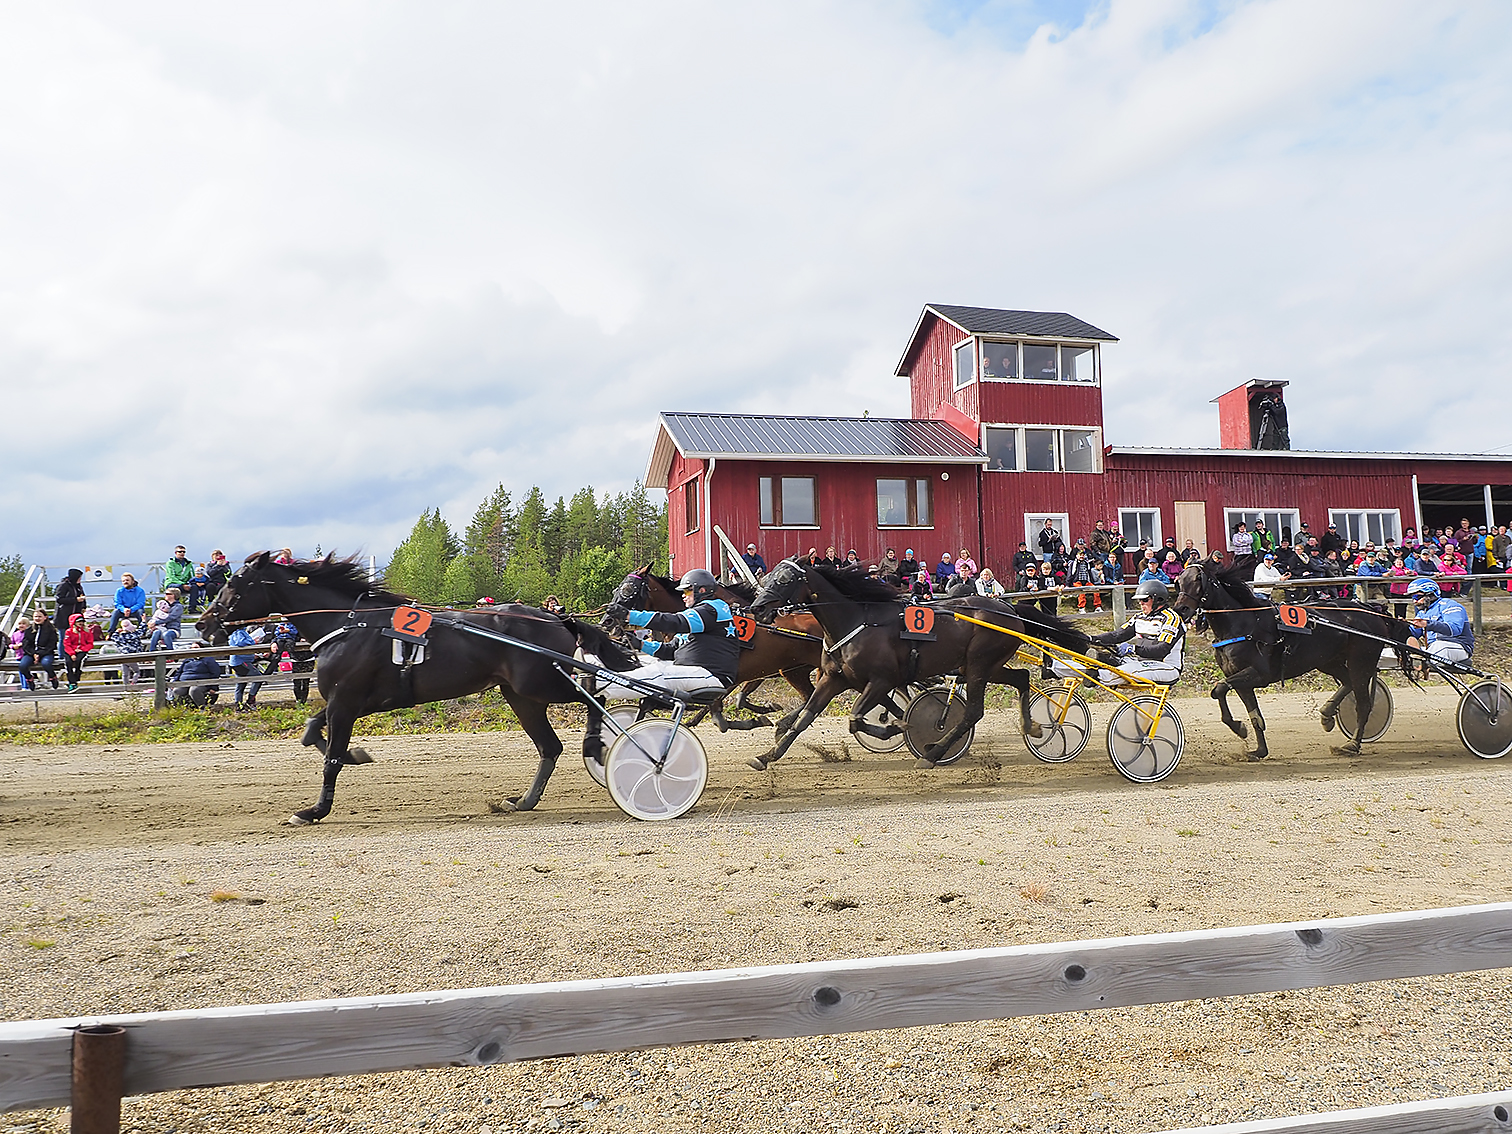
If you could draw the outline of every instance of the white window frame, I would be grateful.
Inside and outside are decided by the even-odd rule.
[[[983,422],[980,442],[982,449],[986,451],[987,429],[1011,429],[1016,431],[1015,446],[1016,467],[1012,469],[995,469],[984,467],[984,471],[993,473],[1026,472],[1026,430],[1049,430],[1055,432],[1054,451],[1056,468],[1048,471],[1058,474],[1075,475],[1101,474],[1104,470],[1103,433],[1101,427],[1086,425],[1064,425],[1033,423],[1015,424],[1011,423]],[[1069,431],[1088,432],[1093,435],[1094,469],[1072,472],[1065,469],[1065,432]]]
[[[813,508],[817,522],[819,509],[817,481],[818,477],[814,475],[786,476],[781,475],[771,475],[758,478],[758,491],[761,478],[772,480],[774,519],[780,519],[781,507],[781,481],[785,479],[807,479],[813,483]],[[819,530],[823,526],[818,522],[811,524],[792,524],[778,522],[770,524],[759,523],[759,530]]]
[[[1151,540],[1149,546],[1151,550],[1162,548],[1164,540],[1160,508],[1153,506],[1118,506],[1120,534],[1125,538],[1126,550],[1137,553],[1139,536],[1135,535],[1131,537],[1125,526],[1124,513],[1152,513],[1154,517]]]
[[[1224,529],[1222,535],[1222,548],[1227,554],[1235,526],[1241,520],[1249,523],[1249,517],[1256,515],[1263,517],[1265,513],[1289,514],[1292,518],[1290,526],[1294,546],[1300,525],[1300,511],[1296,508],[1269,506],[1244,508],[1224,507]],[[1274,535],[1278,543],[1281,537],[1279,529]],[[1209,541],[1209,547],[1214,545]],[[1282,523],[1281,527],[1287,526]]]
[[[1100,343],[1049,341],[1030,338],[1009,338],[997,336],[978,336],[978,343],[1011,343],[1018,348],[1018,369],[1021,376],[1014,378],[988,377],[982,374],[982,352],[979,347],[975,352],[977,378],[983,382],[1008,383],[1032,383],[1046,385],[1072,385],[1076,387],[1099,387],[1101,382],[1101,368]],[[1024,377],[1023,358],[1023,349],[1025,345],[1036,346],[1053,346],[1056,350],[1057,378],[1053,380]],[[1058,376],[1065,372],[1060,350],[1067,347],[1079,349],[1090,348],[1092,352],[1093,378],[1089,381],[1071,381]]]
[[[1051,519],[1068,551],[1074,547],[1074,539],[1068,538],[1069,526],[1069,514],[1063,512],[1057,513],[1039,512],[1037,513],[1024,513],[1024,519],[1027,549],[1039,559],[1043,557],[1038,541],[1038,534],[1043,528],[1045,519]]]
[[[1362,547],[1367,542],[1371,542],[1367,532],[1359,537],[1354,537],[1349,534],[1349,517],[1389,516],[1393,519],[1396,531],[1394,536],[1388,537],[1399,543],[1403,532],[1400,509],[1390,508],[1340,508],[1327,510],[1330,522],[1339,525],[1341,535],[1347,544],[1352,538],[1357,538]],[[1378,548],[1385,546],[1386,536],[1375,542]]]
[[[976,344],[977,340],[975,336],[971,336],[955,344],[951,349],[952,383],[952,391],[958,391],[966,388],[979,378],[980,366],[980,359]],[[969,346],[971,351],[972,361],[970,375],[966,380],[962,381],[959,373],[958,352],[962,346]]]

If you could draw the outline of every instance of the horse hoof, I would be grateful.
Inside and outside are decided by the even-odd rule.
[[[919,770],[932,770],[938,767],[936,763],[923,757],[916,758],[915,768]]]
[[[1249,734],[1247,726],[1242,722],[1236,722],[1231,726],[1236,735],[1241,739],[1247,739]]]
[[[373,758],[364,748],[351,748],[344,759],[344,763],[354,766],[368,764],[373,762]]]
[[[1256,751],[1258,752],[1251,752],[1247,754],[1247,760],[1250,762],[1257,762],[1265,759],[1267,753]]]
[[[285,821],[285,825],[297,827],[312,825],[312,820],[299,813],[295,813]]]
[[[766,761],[759,757],[752,757],[747,761],[747,765],[751,768],[757,771],[764,771],[768,770],[768,765]]]
[[[1321,718],[1322,726],[1325,732],[1331,732],[1335,726],[1335,717],[1326,715]]]

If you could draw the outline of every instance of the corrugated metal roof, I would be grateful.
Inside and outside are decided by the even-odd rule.
[[[762,456],[821,461],[877,460],[882,461],[981,464],[987,457],[955,428],[936,420],[682,413],[669,412],[660,414],[663,431],[653,452],[647,486],[666,473],[661,467],[672,459],[668,440],[684,457],[699,458],[755,457]]]
[[[1115,336],[1067,313],[1008,310],[938,304],[930,304],[926,307],[973,334],[998,334],[1031,336],[1060,339],[1087,339],[1116,342]]]

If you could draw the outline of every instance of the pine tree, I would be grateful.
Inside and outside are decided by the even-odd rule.
[[[543,524],[541,545],[544,561],[548,569],[554,573],[559,570],[566,554],[565,541],[568,514],[564,499],[560,495],[545,517]]]
[[[564,557],[581,555],[586,549],[598,543],[602,546],[617,546],[618,540],[606,545],[599,542],[596,538],[599,521],[599,513],[593,487],[589,485],[575,493],[568,507],[563,536]]]
[[[388,586],[426,603],[439,603],[444,600],[446,571],[457,552],[457,544],[438,508],[421,514],[407,539],[396,548],[385,575],[385,581]]]
[[[623,501],[623,551],[628,562],[638,567],[649,563],[658,571],[667,570],[667,547],[665,517],[665,506],[659,508],[651,502],[643,485],[638,479]]]

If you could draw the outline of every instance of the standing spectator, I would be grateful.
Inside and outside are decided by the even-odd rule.
[[[186,546],[180,545],[175,548],[173,557],[165,563],[165,591],[169,588],[178,588],[180,595],[184,594],[192,582],[195,572],[195,568],[186,555]]]
[[[1076,607],[1079,612],[1086,612],[1087,593],[1081,588],[1093,588],[1100,580],[1095,577],[1094,565],[1095,561],[1089,554],[1086,547],[1079,545],[1068,568],[1067,579],[1068,586],[1078,590],[1076,598]],[[1101,591],[1092,590],[1095,612],[1101,612],[1102,607]]]
[[[121,619],[131,619],[140,624],[145,615],[146,595],[131,572],[123,572],[121,579],[122,585],[116,590],[114,598],[114,608],[106,632],[107,637],[113,636]]]
[[[1095,555],[1105,560],[1111,552],[1113,547],[1113,542],[1111,534],[1107,529],[1105,522],[1100,519],[1095,522],[1094,528],[1086,538],[1087,545]]]
[[[1410,603],[1407,597],[1407,586],[1411,579],[1416,577],[1415,569],[1407,565],[1406,557],[1399,553],[1385,575],[1392,580],[1389,586],[1389,590],[1392,597],[1392,609],[1395,618],[1406,619]]]
[[[73,614],[83,614],[87,604],[82,583],[83,570],[73,567],[67,573],[65,579],[58,584],[55,590],[55,608],[53,623],[60,640],[69,627]]]
[[[161,649],[172,650],[177,637],[181,631],[182,619],[184,611],[179,589],[175,587],[168,587],[163,599],[159,601],[153,615],[146,626],[150,636],[148,650],[155,651]]]
[[[1064,552],[1065,546],[1060,534],[1054,529],[1052,519],[1047,517],[1041,530],[1038,535],[1038,546],[1042,562],[1047,563],[1051,562],[1055,556]]]
[[[1235,528],[1230,538],[1229,545],[1236,564],[1242,561],[1253,562],[1254,554],[1254,541],[1246,523],[1242,521]]]
[[[1029,563],[1038,561],[1034,553],[1028,550],[1027,541],[1020,541],[1017,550],[1014,554],[1012,564],[1015,579],[1024,573],[1026,567]]]
[[[747,544],[745,552],[741,557],[753,576],[758,579],[767,572],[768,568],[763,556],[758,552],[756,543],[752,542]]]
[[[1319,543],[1320,550],[1325,558],[1330,550],[1342,553],[1345,546],[1345,541],[1338,531],[1337,524],[1330,523]]]
[[[25,652],[25,641],[27,632],[30,628],[31,620],[23,615],[17,622],[9,637],[10,648],[18,663],[18,677],[22,690],[28,690],[32,688],[28,672],[30,661]]]
[[[207,594],[212,602],[229,580],[231,573],[230,566],[223,551],[217,549],[212,552],[206,571],[208,582]]]
[[[45,671],[54,690],[60,686],[56,672],[56,661],[60,640],[55,624],[48,619],[44,611],[37,609],[34,614],[31,625],[23,639],[24,662],[20,670],[23,682],[29,688],[36,688],[36,683],[32,675],[32,667],[39,667]]]
[[[966,548],[962,548],[959,553],[955,565],[957,578],[963,581],[969,581],[975,577],[979,567]]]
[[[1499,525],[1491,540],[1492,554],[1497,566],[1493,569],[1512,576],[1512,562],[1509,562],[1509,555],[1512,555],[1512,535],[1509,535],[1507,525]],[[1512,589],[1512,583],[1508,583],[1508,589]]]
[[[85,622],[82,614],[71,615],[69,629],[64,633],[63,644],[69,692],[77,691],[82,680],[82,670],[86,656],[93,650],[95,643],[94,627]]]
[[[1125,567],[1124,562],[1124,556],[1127,549],[1125,538],[1120,531],[1117,523],[1109,523],[1110,547],[1108,559],[1112,569],[1111,581],[1121,584],[1123,580]]]
[[[1053,580],[1042,574],[1040,565],[1032,561],[1026,565],[1022,576],[1017,582],[1017,589],[1024,592],[1041,593],[1045,596],[1037,599],[1033,598],[1028,600],[1029,605],[1037,604],[1043,613],[1056,614],[1057,601],[1055,594],[1058,589]]]
[[[279,672],[309,672],[314,668],[313,656],[307,649],[301,650],[297,648],[299,632],[293,624],[285,620],[281,614],[271,614],[267,621],[272,628],[272,653],[262,675],[269,676]],[[297,703],[303,704],[307,701],[310,679],[295,679],[292,687]],[[263,683],[253,683],[248,693],[248,707],[255,705],[256,696]]]
[[[233,647],[242,647],[254,652],[263,635],[263,628],[240,626],[229,635],[227,645]],[[259,658],[256,652],[229,655],[228,666],[232,673],[239,677],[245,678],[255,673]],[[234,698],[234,707],[236,711],[256,709],[255,692],[243,702],[244,692],[248,687],[246,682],[240,681],[235,685]]]
[[[122,618],[118,628],[109,636],[119,652],[125,654],[134,654],[142,652],[142,632],[138,623],[131,618]],[[133,661],[122,661],[122,678],[127,685],[135,684],[140,674],[140,664]]]
[[[1006,594],[1001,584],[997,581],[991,568],[984,568],[976,575],[975,588],[978,594],[987,597],[997,597]]]

